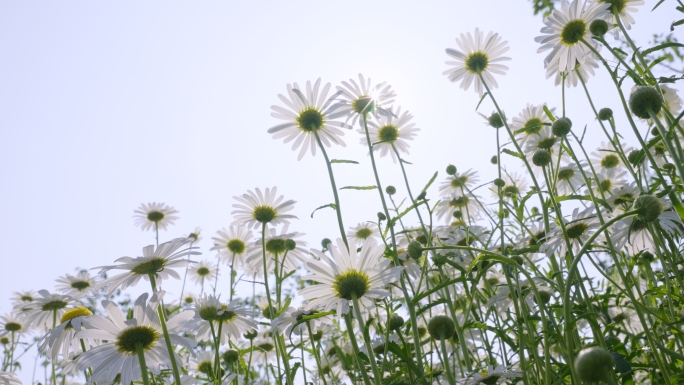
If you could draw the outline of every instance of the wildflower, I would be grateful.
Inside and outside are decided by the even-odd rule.
[[[461,194],[463,194],[474,187],[480,180],[477,172],[470,169],[462,173],[455,172],[452,174],[440,185],[439,190],[441,196],[445,197],[449,197]]]
[[[610,194],[613,190],[618,189],[623,186],[627,182],[624,178],[627,172],[623,169],[615,168],[610,169],[602,169],[597,173],[595,183],[594,190],[598,195],[602,190],[604,195]]]
[[[63,293],[71,296],[75,298],[79,298],[88,294],[95,287],[96,283],[95,279],[85,270],[81,271],[75,276],[68,274],[57,279],[57,284],[56,289]]]
[[[353,298],[357,298],[362,308],[372,307],[374,300],[386,297],[390,293],[383,287],[398,279],[403,267],[389,267],[391,260],[384,258],[385,247],[366,240],[361,246],[361,251],[357,254],[357,245],[353,243],[348,251],[342,240],[338,238],[337,247],[330,245],[329,249],[332,255],[332,259],[318,250],[310,250],[321,260],[309,260],[306,265],[313,275],[302,278],[320,283],[302,289],[299,293],[303,298],[312,300],[307,305],[308,310],[321,308],[325,311],[336,309],[338,315],[348,313]]]
[[[202,231],[200,227],[195,227],[195,229],[186,236],[185,237],[189,239],[191,243],[197,243],[202,239],[201,236],[201,231]]]
[[[197,322],[195,329],[196,339],[199,341],[212,341],[212,323],[215,331],[221,329],[220,344],[225,344],[232,338],[237,339],[246,333],[257,329],[257,324],[250,317],[258,316],[258,312],[248,308],[240,306],[238,298],[226,304],[220,302],[218,298],[212,295],[206,295],[195,302],[195,322]]]
[[[438,220],[443,220],[448,224],[454,224],[454,220],[456,219],[456,224],[463,223],[459,218],[454,217],[454,213],[459,212],[463,219],[471,218],[474,219],[479,219],[483,210],[484,210],[478,201],[481,198],[471,193],[465,193],[463,194],[457,194],[450,197],[445,197],[440,201],[435,210]]]
[[[555,75],[554,80],[555,87],[564,82],[567,87],[576,87],[581,82],[587,83],[591,77],[595,75],[595,70],[600,67],[596,58],[592,52],[588,52],[584,57],[584,62],[582,63],[576,61],[574,66],[567,70],[563,71],[560,70],[560,61],[556,61],[549,63],[546,67],[546,77],[547,79]]]
[[[642,6],[645,2],[644,0],[598,0],[599,3],[606,3],[610,4],[609,10],[612,15],[611,18],[611,23],[615,26],[614,31],[614,38],[618,39],[621,31],[617,26],[617,18],[619,17],[624,28],[628,30],[631,29],[631,25],[636,23],[631,14],[632,13],[638,12],[637,6]]]
[[[540,105],[534,106],[528,103],[526,107],[518,116],[513,118],[511,128],[516,134],[521,146],[524,146],[528,139],[533,136],[538,135],[544,127],[548,127],[551,123],[551,121],[544,110],[545,105]],[[553,113],[556,108],[552,108],[549,110]]]
[[[153,228],[157,229],[166,230],[168,225],[173,225],[178,218],[175,214],[179,212],[172,207],[165,205],[167,204],[152,202],[154,203],[142,204],[140,208],[134,211],[135,215],[134,216],[136,226],[140,226],[143,231]]]
[[[557,169],[555,187],[558,195],[567,195],[572,194],[580,187],[584,184],[584,180],[579,170],[578,166],[574,163],[570,163]]]
[[[317,134],[322,144],[329,148],[333,143],[345,146],[341,138],[345,133],[338,128],[353,128],[344,123],[335,119],[346,114],[346,111],[338,112],[338,105],[331,104],[341,92],[334,93],[329,99],[327,96],[332,84],[326,83],[321,90],[321,80],[320,78],[312,85],[310,81],[306,82],[306,96],[300,89],[297,83],[287,85],[287,97],[281,94],[277,95],[287,108],[273,105],[271,116],[288,122],[279,124],[268,129],[268,133],[273,135],[274,140],[284,138],[284,143],[294,142],[291,150],[295,151],[301,147],[298,157],[300,161],[309,149],[314,156],[316,152],[317,143],[315,135]]]
[[[420,129],[415,128],[415,123],[409,121],[414,117],[405,110],[402,115],[401,107],[395,113],[390,110],[389,114],[380,117],[376,120],[369,122],[368,127],[368,133],[370,137],[373,151],[377,151],[382,158],[389,153],[395,163],[398,157],[394,150],[398,152],[408,153],[408,149],[410,146],[407,141],[412,140]],[[358,131],[364,135],[360,140],[361,145],[366,145],[367,141],[365,134],[365,130],[362,129]]]
[[[373,226],[371,226],[372,222],[368,222],[364,223],[360,223],[356,226],[352,228],[347,231],[347,237],[350,242],[358,241],[360,243],[368,239],[377,240],[380,234],[377,228]]]
[[[26,332],[24,325],[17,313],[10,313],[0,317],[0,338],[7,337],[8,335],[16,337]]]
[[[566,221],[562,219],[565,223],[565,230],[567,235],[566,239],[560,226],[549,233],[539,250],[548,254],[558,251],[561,255],[565,255],[568,251],[568,242],[573,252],[578,252],[581,247],[588,239],[593,231],[601,227],[592,208],[583,210],[580,213],[579,208],[575,208],[572,213],[571,221]]]
[[[16,307],[21,304],[27,304],[33,301],[37,298],[37,293],[32,290],[27,290],[29,291],[24,291],[14,292],[11,299],[13,307],[17,308]]]
[[[506,42],[496,33],[489,32],[485,38],[477,27],[473,37],[470,33],[466,35],[462,34],[456,40],[460,50],[447,48],[446,53],[456,60],[445,63],[454,67],[443,72],[453,82],[461,81],[460,88],[467,90],[473,82],[475,90],[480,96],[484,94],[484,88],[480,79],[480,75],[489,86],[495,88],[499,86],[491,73],[503,75],[508,68],[499,62],[510,60],[511,58],[500,56],[509,49]]]
[[[469,376],[464,385],[475,385],[480,384],[493,385],[498,383],[501,381],[505,381],[510,378],[522,378],[522,373],[518,371],[507,371],[506,367],[502,365],[495,368],[490,365],[487,369],[479,373],[475,373]]]
[[[210,281],[216,278],[217,274],[215,267],[208,261],[201,261],[201,262],[194,264],[189,268],[190,278],[194,283],[200,285],[204,285],[205,281],[210,280]]]
[[[246,262],[249,267],[250,272],[259,276],[263,276],[264,265],[263,261],[265,248],[266,264],[267,274],[274,271],[276,267],[281,276],[286,273],[301,267],[307,253],[306,248],[307,243],[300,239],[306,234],[297,232],[288,232],[289,225],[286,225],[279,231],[273,228],[268,228],[264,240],[264,246],[261,239],[256,240],[251,247],[251,253],[246,256]],[[295,240],[294,248],[290,249],[287,244]]]
[[[545,67],[558,63],[558,72],[568,72],[573,71],[577,62],[581,66],[585,64],[587,54],[592,51],[584,45],[583,40],[598,50],[600,46],[589,37],[589,26],[594,19],[606,19],[608,15],[608,5],[599,3],[587,3],[583,0],[573,0],[570,5],[566,0],[561,0],[561,10],[556,10],[543,20],[545,27],[541,29],[543,35],[536,37],[535,41],[542,45],[537,52],[551,51],[545,59]]]
[[[277,187],[273,187],[272,189],[266,188],[264,195],[259,188],[254,189],[257,193],[250,191],[239,197],[234,197],[239,203],[232,206],[238,209],[231,212],[235,217],[233,226],[243,225],[247,227],[257,228],[260,224],[264,225],[269,223],[274,226],[281,224],[289,224],[289,219],[296,219],[297,217],[293,215],[285,213],[293,209],[296,202],[292,200],[283,201],[284,197],[282,195],[276,198],[277,194]]]
[[[82,307],[76,307],[65,312],[60,321],[60,324],[46,335],[39,345],[39,350],[48,356],[53,362],[57,362],[60,352],[64,358],[70,357],[72,351],[76,355],[82,353],[81,341],[88,350],[96,345],[95,341],[88,339],[75,339],[75,334],[81,330],[85,319],[93,314],[88,308]]]
[[[250,229],[240,226],[231,226],[229,230],[224,229],[217,231],[217,237],[211,237],[215,245],[210,249],[220,251],[220,257],[223,262],[231,266],[235,269],[242,267],[245,263],[245,258],[250,252],[250,246],[253,235]]]
[[[37,327],[41,327],[45,326],[49,328],[56,326],[56,320],[61,318],[64,314],[68,305],[74,300],[68,295],[53,294],[45,290],[38,290],[39,297],[27,304],[19,304],[15,307],[15,311],[20,311],[20,317],[26,328]]]
[[[391,90],[391,86],[385,83],[381,83],[373,86],[370,78],[366,79],[363,75],[358,73],[359,80],[358,85],[353,78],[347,82],[343,81],[341,86],[336,87],[340,95],[339,102],[336,106],[339,112],[346,112],[352,120],[352,125],[356,124],[364,114],[378,114],[387,115],[392,113],[385,107],[391,104],[396,96],[395,92]]]
[[[18,379],[16,373],[10,372],[0,372],[0,384],[5,385],[22,385],[22,383],[20,379]]]

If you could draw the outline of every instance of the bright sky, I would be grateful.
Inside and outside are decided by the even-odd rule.
[[[321,79],[337,85],[361,72],[377,81],[388,81],[398,93],[397,103],[412,113],[421,131],[411,145],[408,170],[413,190],[418,193],[436,170],[443,179],[445,166],[452,162],[461,170],[478,169],[484,181],[492,179],[496,169],[488,161],[495,153],[495,133],[474,110],[480,98],[473,90],[463,91],[443,77],[446,47],[456,47],[454,37],[477,28],[500,33],[511,47],[508,75],[496,77],[500,86],[494,94],[511,118],[529,103],[560,107],[560,89],[544,78],[543,59],[534,40],[543,24],[540,16],[533,16],[530,1],[450,1],[361,1],[330,2],[292,1],[230,2],[226,1],[0,2],[0,179],[0,242],[3,246],[0,315],[11,311],[10,293],[20,290],[54,289],[55,278],[82,268],[111,264],[119,256],[140,256],[142,247],[154,242],[154,234],[133,227],[132,212],[144,202],[165,202],[180,211],[180,221],[160,235],[161,241],[188,234],[197,226],[203,227],[202,258],[214,260],[210,239],[218,229],[231,225],[233,197],[256,187],[278,186],[278,192],[298,202],[294,212],[299,218],[289,229],[306,233],[310,246],[319,247],[320,239],[338,235],[334,211],[320,211],[311,219],[313,209],[333,201],[323,157],[307,155],[300,163],[289,146],[272,139],[265,130],[280,122],[270,116],[270,106],[278,103],[287,83]],[[361,160],[361,165],[335,165],[339,186],[374,184],[366,149],[359,144],[360,134],[354,131],[345,134],[347,146],[330,149],[331,158]],[[381,208],[376,191],[342,191],[341,197],[346,227],[374,218]],[[640,8],[633,31],[638,42],[645,42],[652,33],[668,32],[670,3],[651,13],[654,1]],[[588,124],[588,139],[597,145],[600,135],[581,88],[568,90],[567,112],[577,128]],[[599,107],[608,106],[622,112],[608,76],[602,71],[588,83]],[[383,185],[395,184],[400,196],[406,195],[398,166],[387,157],[380,161]],[[479,110],[488,115],[494,108],[487,100]],[[177,297],[180,284],[165,287]],[[30,383],[30,364],[21,377]],[[427,197],[438,199],[435,187]]]

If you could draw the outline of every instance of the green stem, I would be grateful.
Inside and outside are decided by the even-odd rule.
[[[149,377],[143,350],[142,345],[141,343],[135,343],[140,366],[141,370],[141,374],[144,385],[149,385]]]
[[[366,346],[366,350],[369,358],[374,375],[374,382],[378,385],[382,385],[382,376],[379,371],[370,339],[370,337],[363,318],[362,315],[359,304],[358,299],[355,292],[352,292],[352,298],[354,310],[355,311],[358,324],[364,338]],[[390,343],[387,340],[386,343]]]
[[[176,354],[173,348],[168,331],[166,323],[166,315],[161,301],[158,305],[158,312],[160,323],[161,324],[167,349],[169,353],[170,359],[172,364],[172,368],[176,385],[180,385],[181,383],[180,374],[176,360]],[[156,282],[155,275],[156,274],[149,274],[150,282],[152,287],[153,293],[157,293],[157,287]]]
[[[450,385],[455,385],[455,381],[453,375],[451,371],[450,363],[446,348],[445,339],[443,333],[442,334],[440,340],[441,350],[443,357],[443,367],[445,368],[447,375],[448,380]]]
[[[314,338],[311,327],[309,322],[307,322],[307,327],[312,348],[317,365],[318,372],[319,376],[323,382],[324,385],[327,385],[327,381],[323,372],[322,371],[321,361],[320,357],[320,353],[318,349],[316,347],[314,342]],[[302,357],[302,360],[304,360],[304,357]],[[302,341],[302,345],[303,347],[303,343]]]
[[[360,351],[354,333],[353,325],[351,316],[351,312],[344,315],[347,328],[347,333],[349,337],[354,353],[354,359],[356,363],[358,369],[361,373],[362,377],[364,381],[365,385],[371,385],[371,383],[366,372],[366,370],[361,360],[359,355]]]

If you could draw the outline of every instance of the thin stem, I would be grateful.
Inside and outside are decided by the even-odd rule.
[[[443,357],[443,367],[445,368],[447,375],[448,380],[450,385],[455,385],[455,381],[452,373],[451,370],[447,352],[446,348],[445,339],[443,333],[440,339],[441,350]]]
[[[139,361],[139,363],[141,370],[141,374],[144,385],[149,385],[149,377],[145,359],[143,348],[141,343],[137,343],[135,344]]]
[[[180,385],[181,383],[180,374],[176,358],[176,354],[173,348],[168,331],[166,323],[166,314],[163,307],[162,303],[160,302],[157,309],[167,349],[169,353],[173,372],[176,385]],[[157,293],[157,287],[156,283],[155,274],[149,274],[150,282],[152,287],[153,293]]]
[[[352,292],[352,298],[354,310],[355,311],[358,324],[364,338],[366,346],[366,352],[368,356],[374,375],[374,382],[378,385],[382,385],[382,377],[378,369],[377,364],[367,328],[365,327],[365,323],[360,310],[358,299],[355,292]]]

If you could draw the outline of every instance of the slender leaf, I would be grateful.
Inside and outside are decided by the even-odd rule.
[[[319,207],[314,210],[311,214],[311,218],[313,218],[315,212],[319,210],[324,208],[329,207],[335,210],[337,209],[336,205],[334,203],[330,203]]]
[[[373,185],[371,186],[346,186],[339,189],[342,190],[347,189],[362,190],[372,190],[377,188],[377,186]]]
[[[329,162],[332,163],[344,163],[359,164],[359,162],[351,160],[335,159],[333,159]]]

